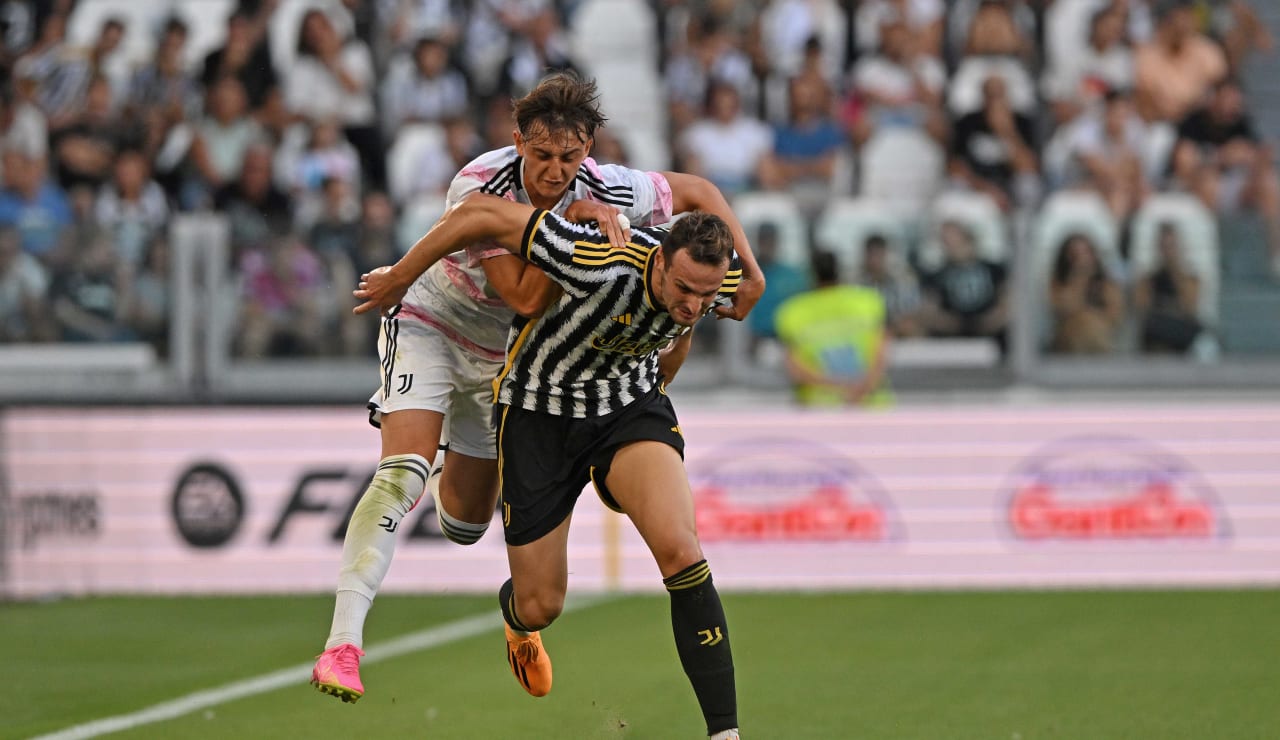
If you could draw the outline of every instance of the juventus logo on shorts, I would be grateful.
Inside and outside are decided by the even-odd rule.
[[[400,385],[397,389],[397,392],[402,394],[408,392],[413,383],[413,374],[400,374],[398,377],[400,381]]]

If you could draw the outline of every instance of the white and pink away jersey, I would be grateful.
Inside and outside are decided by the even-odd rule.
[[[478,244],[440,260],[411,286],[403,301],[398,318],[419,320],[431,325],[465,349],[481,357],[498,361],[504,360],[507,332],[514,315],[489,285],[480,264],[482,259],[511,252],[491,244]],[[600,165],[588,157],[579,168],[574,183],[552,211],[561,215],[575,200],[586,199],[617,207],[635,227],[665,224],[672,216],[672,192],[664,175],[613,165]],[[445,206],[451,207],[476,191],[528,204],[530,200],[523,186],[523,162],[513,146],[484,153],[465,166],[451,183]]]

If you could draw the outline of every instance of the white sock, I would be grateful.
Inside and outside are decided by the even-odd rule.
[[[388,456],[382,460],[371,482],[353,512],[345,536],[331,631],[325,646],[326,650],[349,642],[362,649],[364,623],[378,589],[389,569],[394,553],[399,524],[421,495],[430,469],[427,461],[419,454]]]
[[[440,493],[440,482],[442,477],[443,465],[433,473],[428,482],[428,489],[434,500],[440,529],[446,538],[455,543],[463,545],[471,545],[478,541],[487,530],[489,523],[477,524],[464,521],[449,514],[445,509],[442,503]]]
[[[714,735],[710,736],[709,740],[739,740],[739,732],[738,728],[733,728],[719,732]]]

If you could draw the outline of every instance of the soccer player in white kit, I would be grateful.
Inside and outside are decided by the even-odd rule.
[[[493,381],[505,361],[507,332],[514,315],[537,316],[558,294],[559,286],[507,249],[481,243],[444,259],[411,283],[367,300],[360,309],[384,308],[379,345],[382,383],[370,402],[370,421],[381,429],[382,457],[373,479],[352,514],[345,538],[330,635],[313,669],[312,682],[319,690],[353,703],[365,693],[359,674],[365,618],[392,560],[399,523],[427,489],[433,494],[442,533],[455,543],[472,544],[484,534],[494,513],[498,494],[495,433],[492,425]],[[614,165],[600,165],[588,157],[596,128],[603,124],[595,82],[561,72],[548,77],[515,104],[514,146],[488,152],[465,166],[452,182],[447,197],[447,208],[478,191],[561,213],[572,220],[597,222],[616,247],[626,241],[618,215],[636,226],[658,225],[685,211],[702,210],[718,215],[730,225],[744,274],[732,306],[716,310],[720,316],[743,320],[764,290],[764,281],[741,226],[718,189],[704,178],[673,172],[645,172]],[[448,446],[442,471],[431,472],[447,414]],[[687,339],[676,351],[688,351]]]

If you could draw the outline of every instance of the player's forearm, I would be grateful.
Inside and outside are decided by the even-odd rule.
[[[527,318],[534,318],[541,315],[559,296],[562,289],[540,269],[513,255],[501,255],[483,260],[481,264],[490,285],[513,311]]]
[[[444,215],[391,269],[397,283],[407,286],[411,284],[434,264],[447,255],[480,241],[489,241],[515,253],[519,253],[524,227],[533,209],[491,195],[473,194],[448,210]]]

